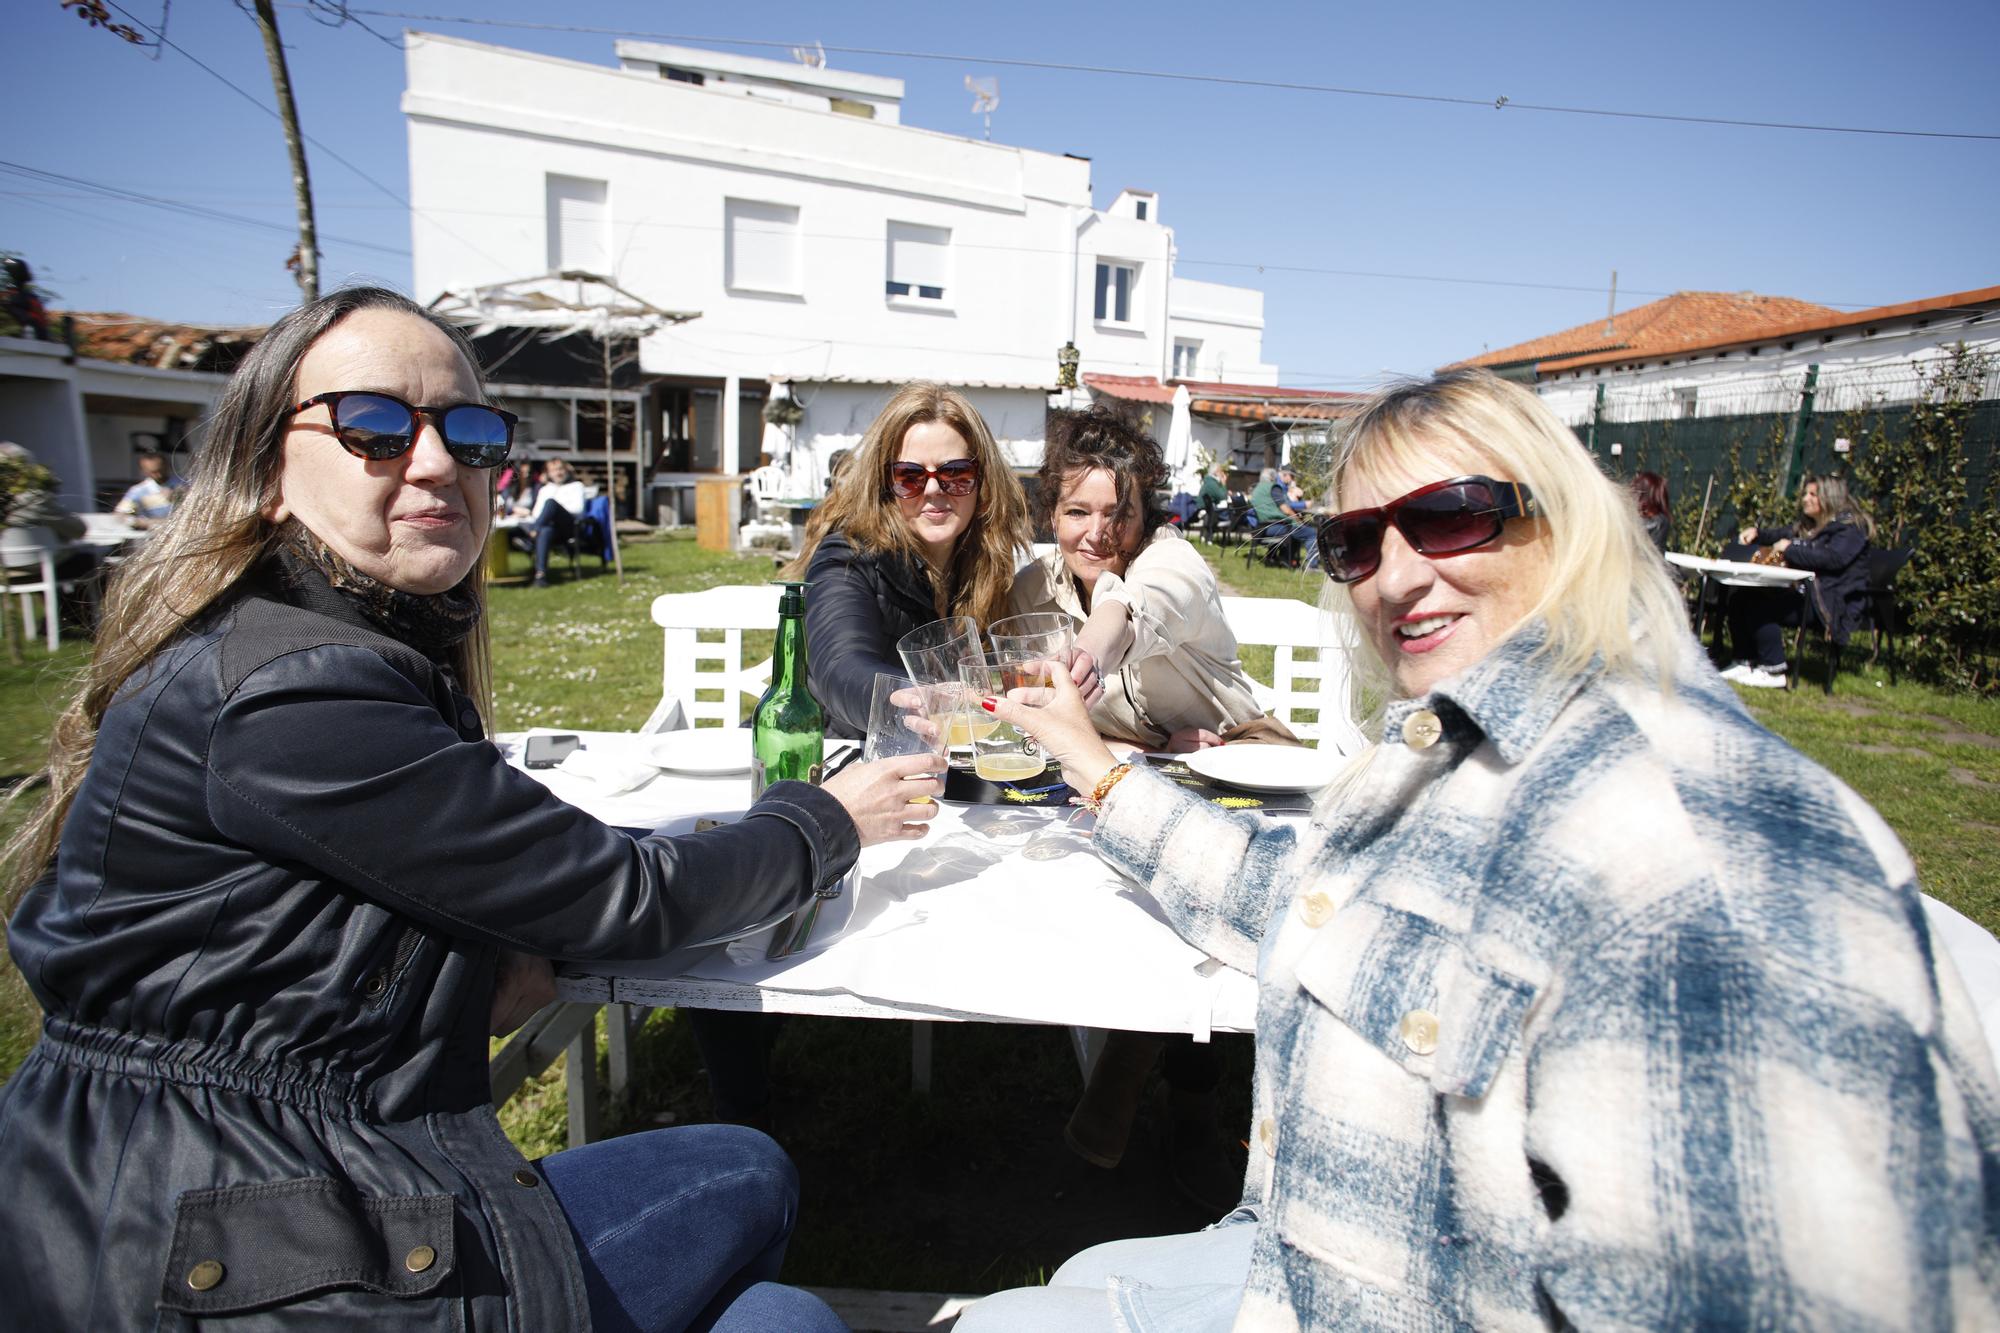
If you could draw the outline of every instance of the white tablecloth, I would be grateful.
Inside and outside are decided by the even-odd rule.
[[[1088,843],[1089,816],[1074,811],[945,805],[923,840],[864,849],[848,894],[827,904],[809,948],[789,958],[767,962],[768,932],[714,950],[692,966],[595,968],[573,967],[562,983],[567,998],[865,1016],[995,1020],[1193,1033],[1253,1030],[1254,979],[1220,965],[1180,939],[1146,893],[1101,862]],[[678,817],[743,810],[750,802],[750,777],[693,778],[666,772],[627,794],[609,795],[591,781],[556,769],[531,773],[565,800],[612,824],[650,828]],[[576,733],[593,752],[629,760],[643,755],[645,738],[623,733]],[[519,763],[522,739],[498,738],[512,761]]]
[[[1801,583],[1817,577],[1812,571],[1784,566],[1773,566],[1705,558],[1681,553],[1669,552],[1664,556],[1668,563],[1713,577],[1727,585],[1745,587],[1775,587]]]

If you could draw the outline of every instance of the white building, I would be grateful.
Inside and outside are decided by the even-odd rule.
[[[701,318],[645,336],[640,346],[640,436],[619,453],[669,483],[753,469],[766,442],[759,410],[773,392],[803,405],[790,463],[794,487],[817,495],[830,453],[854,445],[895,385],[923,377],[965,387],[1018,467],[1038,462],[1059,348],[1074,342],[1084,371],[1167,380],[1175,375],[1275,385],[1277,370],[1261,360],[1262,293],[1174,277],[1174,239],[1153,193],[1126,189],[1103,211],[1092,208],[1091,162],[902,125],[900,80],[636,41],[617,42],[617,69],[429,34],[406,38],[415,289],[421,297],[567,269],[605,274],[647,302]],[[578,447],[553,411],[531,443],[548,454]]]
[[[1922,376],[1961,342],[2000,361],[2000,286],[1856,311],[1839,311],[1794,300],[1743,293],[1682,292],[1619,314],[1463,361],[1530,384],[1565,423],[1582,431],[1625,423],[1793,413],[1810,387],[1814,411],[1823,416],[1852,410],[1907,405],[1921,392]],[[2000,385],[1989,381],[1980,397],[1995,397]]]

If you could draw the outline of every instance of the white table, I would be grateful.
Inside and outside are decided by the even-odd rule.
[[[1779,565],[1775,566],[1699,557],[1687,554],[1670,552],[1664,556],[1667,562],[1678,567],[1692,570],[1726,585],[1736,587],[1781,587],[1803,583],[1816,577],[1812,571]]]
[[[106,553],[116,552],[128,544],[143,541],[148,535],[147,530],[136,527],[123,514],[90,512],[77,515],[85,525],[85,534],[71,545],[97,548]]]
[[[585,1001],[870,1017],[1017,1022],[1188,1033],[1203,1041],[1212,1032],[1253,1030],[1255,980],[1215,963],[1176,934],[1147,894],[1104,864],[1089,846],[1089,816],[1068,807],[1051,810],[946,804],[924,839],[864,849],[846,893],[825,907],[812,944],[789,959],[766,959],[770,931],[718,948],[690,964],[671,967],[572,965],[559,982],[564,998]],[[593,782],[554,769],[530,773],[562,798],[612,825],[649,828],[676,817],[742,811],[750,802],[749,777],[695,778],[665,772],[629,794],[607,795]],[[581,734],[586,749],[623,758],[640,757],[647,739],[630,733]],[[518,764],[522,738],[501,736],[502,749]]]

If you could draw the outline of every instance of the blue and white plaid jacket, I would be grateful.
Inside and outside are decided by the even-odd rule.
[[[1116,786],[1095,834],[1102,855],[1151,889],[1188,940],[1260,978],[1255,1115],[1247,1196],[1264,1215],[1237,1329],[1807,1328],[1893,1330],[2000,1327],[2000,1087],[1975,1014],[1949,961],[1932,950],[1910,859],[1880,818],[1849,790],[1756,724],[1687,640],[1675,692],[1594,672],[1552,682],[1531,628],[1454,681],[1390,709],[1383,743],[1356,791],[1323,823],[1289,824],[1224,813],[1144,771]]]

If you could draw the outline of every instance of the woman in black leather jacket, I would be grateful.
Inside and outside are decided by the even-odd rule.
[[[1741,543],[1773,547],[1789,567],[1813,571],[1816,577],[1807,590],[1812,614],[1842,646],[1860,620],[1865,601],[1868,551],[1875,529],[1872,521],[1852,498],[1842,477],[1807,478],[1799,495],[1802,519],[1796,527],[1745,528],[1739,535]],[[1782,629],[1799,625],[1806,605],[1792,588],[1734,589],[1728,607],[1733,664],[1721,673],[1727,679],[1752,687],[1784,687],[1788,673]]]
[[[823,1303],[774,1282],[797,1202],[791,1165],[767,1138],[726,1125],[655,1131],[526,1162],[502,1134],[489,1099],[487,1041],[552,995],[547,960],[655,957],[792,911],[847,870],[860,844],[922,833],[894,760],[823,787],[778,783],[738,823],[690,837],[632,839],[559,802],[482,740],[489,690],[481,560],[492,503],[486,470],[506,459],[512,419],[485,406],[468,344],[403,297],[364,287],[309,303],[273,325],[225,388],[186,499],[109,590],[93,666],[52,739],[48,797],[7,850],[18,894],[8,948],[47,1013],[42,1039],[0,1095],[0,1173],[23,1203],[0,1214],[0,1274],[11,1327],[56,1329],[353,1326],[493,1329],[841,1327]]]
[[[807,605],[809,688],[829,716],[829,734],[852,738],[865,735],[873,678],[876,673],[906,674],[894,645],[911,628],[950,615],[969,615],[982,624],[1004,616],[1014,570],[1029,541],[1026,497],[979,413],[960,392],[937,384],[917,381],[902,388],[877,416],[808,526],[801,554],[784,576],[811,581]]]

